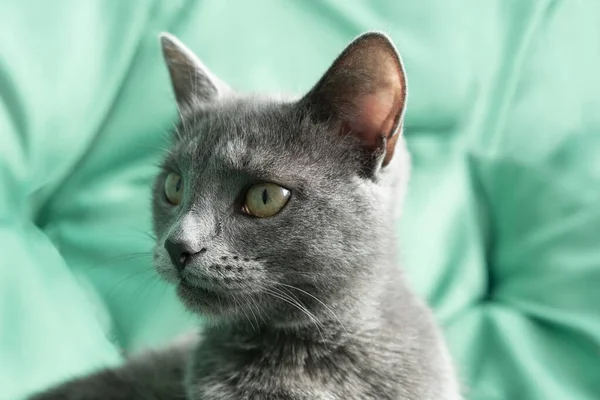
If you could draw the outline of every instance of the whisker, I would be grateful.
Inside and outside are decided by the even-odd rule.
[[[321,274],[317,274],[308,272],[297,271],[293,271],[281,269],[270,269],[270,271],[274,273],[279,274],[290,276],[302,276],[310,278],[311,281],[318,281],[321,276],[329,278],[340,278],[347,279],[349,275],[331,273],[329,272]],[[366,274],[363,276],[354,276],[353,279],[366,280],[369,278]]]
[[[306,305],[301,302],[294,294],[289,291],[284,287],[281,291],[275,288],[271,288],[271,290],[273,290],[277,292],[282,295],[284,295],[289,299],[293,299],[294,302],[304,309],[307,313],[313,317],[315,321],[317,321],[322,328],[324,328],[324,324],[310,311]]]
[[[240,304],[240,309],[250,324],[254,332],[256,329],[254,325],[250,319],[248,315],[245,311],[243,305]],[[237,308],[238,302],[234,296],[233,299],[236,305],[236,310]]]
[[[251,298],[249,297],[244,296],[245,301],[246,300],[249,307],[249,309],[252,314],[257,325],[257,326],[261,326],[260,325],[252,306],[253,303]]]
[[[121,291],[121,287],[133,279],[136,284],[136,288],[133,293],[136,297],[139,293],[139,292],[143,287],[147,287],[153,280],[160,281],[159,277],[155,274],[153,270],[149,269],[148,270],[144,270],[132,272],[123,277],[112,285],[111,284],[111,288],[107,291],[106,296],[108,298],[114,298],[117,294],[117,292]]]
[[[348,332],[346,328],[337,316],[335,312],[321,300],[312,294],[304,290],[294,286],[279,282],[272,281],[271,283],[293,289],[297,290],[309,296],[318,302],[329,311],[342,327],[347,334],[348,334]]]
[[[108,261],[126,261],[136,259],[148,259],[152,260],[152,253],[150,252],[132,252],[134,253],[129,253],[107,257],[105,260]]]
[[[296,308],[308,316],[310,320],[314,323],[322,339],[324,342],[324,338],[321,329],[322,325],[311,312],[301,305],[287,299],[282,292],[272,291],[271,289],[263,288],[264,292],[289,304]]]

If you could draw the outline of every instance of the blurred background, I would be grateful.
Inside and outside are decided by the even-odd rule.
[[[549,399],[589,400],[600,398],[600,3],[593,0],[418,0],[252,0],[11,1],[0,0],[0,400],[12,400],[66,378],[119,362],[123,354],[163,343],[199,322],[181,309],[170,288],[158,280],[151,266],[150,183],[177,114],[156,36],[164,30],[179,36],[212,71],[240,92],[304,92],[310,88],[349,41],[366,30],[384,30],[395,41],[407,68],[409,94],[405,133],[413,159],[413,173],[402,223],[398,226],[405,271],[414,287],[434,309],[456,361],[468,400]]]

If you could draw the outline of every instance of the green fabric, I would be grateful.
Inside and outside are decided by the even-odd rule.
[[[420,1],[205,1],[197,2],[136,0],[116,2],[63,0],[50,2],[0,1],[0,400],[18,399],[34,390],[76,374],[119,362],[121,352],[163,342],[195,323],[181,308],[170,289],[153,275],[150,252],[149,186],[176,112],[156,36],[161,31],[171,31],[189,45],[215,73],[235,87],[247,91],[282,90],[297,92],[307,90],[349,40],[362,31],[376,28],[390,33],[403,55],[409,78],[409,106],[405,131],[413,157],[414,169],[401,232],[406,270],[416,289],[429,300],[443,326],[471,400],[510,399],[587,400],[597,398],[600,386],[600,101],[600,3],[591,1],[466,1],[462,2]]]

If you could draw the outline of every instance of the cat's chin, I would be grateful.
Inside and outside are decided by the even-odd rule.
[[[240,297],[240,293],[236,290],[219,290],[203,287],[191,285],[181,280],[177,285],[177,294],[187,309],[193,312],[201,314],[205,316],[220,317],[227,317],[235,312],[241,300],[235,298]]]

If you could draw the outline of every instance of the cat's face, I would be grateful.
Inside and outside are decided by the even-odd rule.
[[[257,325],[266,321],[278,324],[306,323],[326,304],[336,303],[357,284],[368,280],[375,271],[368,268],[386,250],[380,245],[389,234],[390,212],[382,198],[381,176],[391,162],[405,104],[405,83],[402,66],[391,43],[381,34],[367,34],[350,45],[311,92],[298,101],[283,101],[235,96],[173,37],[163,37],[163,46],[182,120],[174,137],[174,143],[155,182],[153,201],[154,227],[157,239],[154,251],[155,267],[164,278],[176,284],[178,293],[187,307],[217,320],[247,318]]]

